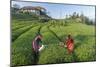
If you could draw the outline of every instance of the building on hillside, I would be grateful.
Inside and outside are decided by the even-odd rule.
[[[34,6],[36,7],[30,6],[24,6],[26,7],[22,7],[19,11],[19,12],[26,13],[26,12],[31,13],[35,13],[37,15],[44,15],[46,13],[46,9],[40,6]]]
[[[82,22],[82,19],[80,18],[76,18],[76,22]]]

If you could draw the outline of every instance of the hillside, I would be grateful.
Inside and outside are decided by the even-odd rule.
[[[39,60],[37,63],[38,64],[43,64],[60,63],[75,62],[84,61],[82,62],[87,61],[95,61],[96,57],[96,52],[95,35],[95,26],[83,24],[84,23],[65,23],[65,25],[53,24],[49,23],[52,21],[50,21],[47,23],[41,23],[37,22],[33,23],[33,21],[22,21],[14,20],[12,23],[12,29],[13,35],[11,36],[15,39],[12,40],[12,65],[28,65],[26,64],[30,65],[34,64],[35,61],[33,60],[36,60],[36,57],[34,57],[34,53],[32,51],[32,42],[38,31],[40,30],[40,32],[43,36],[43,40],[42,40],[44,45],[46,45],[46,48],[40,53]],[[75,49],[73,54],[69,55],[66,48],[65,48],[61,46],[59,46],[60,42],[59,38],[60,39],[64,42],[68,34],[71,34],[75,42]],[[29,23],[26,22],[31,22]],[[40,28],[41,26],[41,30]],[[19,22],[21,23],[18,23]]]

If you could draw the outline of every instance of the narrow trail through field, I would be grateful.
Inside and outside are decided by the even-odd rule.
[[[37,32],[37,33],[42,34],[40,32],[43,26],[40,26],[40,27]]]
[[[51,31],[50,26],[47,27],[48,29],[59,41],[64,43],[65,44],[63,40],[52,30]],[[71,55],[73,58],[73,62],[75,62],[77,57],[74,51]]]
[[[49,28],[51,27],[49,26],[47,27],[50,32],[61,42],[63,42],[61,38],[53,31]]]
[[[12,53],[14,53],[12,58],[15,59],[15,58],[23,58],[23,61],[21,59],[18,59],[16,62],[13,61],[12,62],[17,63],[20,61],[20,63],[30,62],[30,64],[34,64],[34,63],[37,63],[37,61],[36,60],[38,60],[38,58],[34,57],[34,52],[32,51],[32,42],[34,38],[35,37],[37,32],[39,32],[41,28],[41,26],[39,25],[35,27],[33,27],[29,30],[28,31],[22,34],[12,44],[13,49],[12,49]],[[19,50],[16,51],[13,51],[16,50],[18,48]],[[19,55],[19,56],[16,56],[16,55]],[[20,56],[20,55],[22,55]],[[24,61],[24,62],[23,62]],[[20,64],[19,65],[20,65]]]
[[[22,24],[18,26],[16,25],[13,29],[13,24],[12,27],[12,31],[15,31],[21,28],[23,28],[30,25],[31,24],[23,24],[22,26]]]
[[[33,25],[28,28],[25,29],[27,30],[23,30],[19,35],[18,33],[14,39],[12,38],[13,43],[18,37],[19,37],[26,32],[30,30],[34,27],[37,27]],[[20,29],[22,29],[21,27]]]
[[[33,57],[34,55],[34,59],[33,64],[36,65],[37,64],[39,60],[39,56],[41,55],[38,54],[34,54]],[[35,33],[40,34],[42,34],[40,32],[43,26],[41,25],[38,29],[39,30]]]

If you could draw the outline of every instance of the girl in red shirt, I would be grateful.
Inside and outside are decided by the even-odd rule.
[[[73,52],[74,48],[74,41],[71,36],[72,35],[68,35],[68,39],[66,40],[66,44],[69,55],[70,54]]]

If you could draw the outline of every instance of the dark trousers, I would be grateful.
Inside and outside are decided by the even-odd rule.
[[[37,65],[39,60],[39,52],[35,52],[34,50],[34,65]]]

